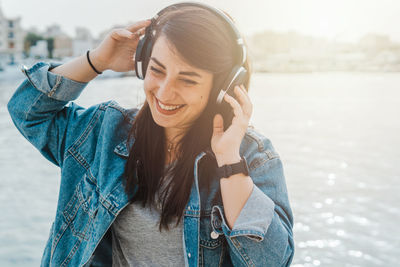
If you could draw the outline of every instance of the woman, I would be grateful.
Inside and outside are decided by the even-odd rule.
[[[130,265],[209,266],[218,265],[251,266],[290,266],[294,252],[292,231],[293,219],[287,193],[281,160],[269,140],[253,129],[248,127],[252,106],[247,90],[250,78],[249,61],[240,62],[242,58],[229,22],[210,7],[193,3],[179,5],[166,9],[151,21],[140,21],[126,28],[113,30],[97,48],[64,64],[40,62],[22,72],[28,77],[18,88],[8,103],[8,109],[17,128],[45,157],[61,168],[60,194],[56,215],[42,259],[42,266],[126,266]],[[97,104],[86,109],[73,103],[67,107],[68,102],[76,99],[89,81],[105,70],[126,71],[135,69],[138,74],[138,67],[143,68],[145,103],[140,109],[126,110],[113,101]],[[223,96],[224,104],[217,104],[216,100],[229,75],[238,63],[244,68],[243,85],[234,87],[234,92]],[[138,51],[144,37],[151,38],[150,55],[138,66]]]

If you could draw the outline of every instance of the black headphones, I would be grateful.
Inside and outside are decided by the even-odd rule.
[[[247,71],[243,66],[246,60],[246,48],[239,32],[229,17],[219,10],[211,6],[197,2],[183,2],[168,6],[157,13],[151,20],[151,24],[146,29],[144,36],[141,37],[137,46],[135,57],[135,68],[136,76],[140,79],[144,79],[151,54],[153,45],[153,27],[156,23],[158,17],[168,10],[173,9],[177,9],[183,6],[197,6],[209,10],[226,22],[234,35],[241,54],[241,62],[239,65],[235,65],[230,73],[225,80],[216,100],[218,104],[222,103],[223,98],[226,93],[233,95],[233,90],[234,86],[239,85],[243,83],[247,73]]]

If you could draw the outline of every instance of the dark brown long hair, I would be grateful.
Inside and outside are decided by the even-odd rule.
[[[190,195],[192,184],[194,180],[194,164],[196,156],[206,149],[210,150],[210,144],[213,128],[213,118],[216,113],[222,113],[225,125],[230,124],[232,119],[231,112],[225,108],[217,107],[215,101],[222,84],[231,71],[233,66],[240,63],[240,54],[233,35],[224,21],[208,10],[191,6],[172,11],[168,11],[159,17],[153,42],[162,34],[174,46],[182,58],[189,64],[195,67],[209,71],[213,74],[213,83],[208,102],[204,110],[180,140],[177,146],[178,153],[176,163],[170,170],[172,178],[161,193],[161,199],[162,209],[159,227],[160,232],[164,228],[168,230],[168,224],[175,218],[178,226]],[[150,207],[155,204],[155,195],[162,182],[165,173],[164,166],[166,151],[166,140],[163,127],[156,124],[152,117],[148,104],[146,100],[138,113],[132,126],[129,137],[135,140],[126,163],[124,175],[126,180],[125,189],[127,194],[131,194],[137,184],[138,190],[130,202],[141,201],[144,208],[147,202]],[[209,185],[209,179],[216,166],[215,159],[209,158],[201,163],[209,165],[202,169],[207,171],[201,175],[203,180],[198,183]],[[249,59],[243,64],[249,73],[244,84],[248,89],[250,78],[250,71]]]

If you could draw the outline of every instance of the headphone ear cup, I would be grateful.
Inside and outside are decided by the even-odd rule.
[[[217,103],[222,103],[223,97],[225,93],[229,94],[231,96],[235,97],[234,90],[233,90],[236,85],[239,85],[244,83],[247,76],[247,71],[243,66],[239,66],[235,65],[229,75],[227,77],[222,85],[221,90],[218,95],[217,99]]]
[[[232,96],[235,97],[234,91],[234,87],[237,85],[240,85],[244,83],[247,75],[247,70],[243,67],[241,66],[236,69],[235,68],[232,74],[234,76],[230,79],[232,79],[232,82],[230,82],[230,86],[228,83],[229,88],[227,89],[227,93]]]
[[[143,57],[143,64],[142,69],[143,67],[143,72],[144,76],[142,77],[145,77],[147,70],[147,69],[150,59],[152,51],[153,42],[152,39],[149,39],[146,43],[145,48],[144,46]]]
[[[144,79],[145,75],[145,74],[143,71],[143,54],[142,56],[143,51],[143,47],[145,43],[147,38],[145,37],[143,37],[143,38],[139,40],[136,50],[135,55],[135,70],[136,76],[140,79]]]
[[[218,106],[217,111],[222,115],[224,123],[224,131],[231,125],[234,114],[231,105],[227,102],[222,100],[226,93],[235,98],[236,96],[233,89],[237,85],[244,84],[247,77],[247,71],[244,67],[240,66],[235,66],[226,80],[218,96],[217,100]]]

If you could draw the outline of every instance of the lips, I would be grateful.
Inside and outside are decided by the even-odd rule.
[[[157,98],[158,103],[162,109],[167,110],[174,110],[179,108],[183,106],[184,105],[168,105],[164,104],[160,101]]]
[[[185,105],[186,104],[178,105],[166,105],[162,103],[155,97],[154,96],[156,105],[158,111],[163,114],[166,115],[171,115],[176,113],[182,109]]]

